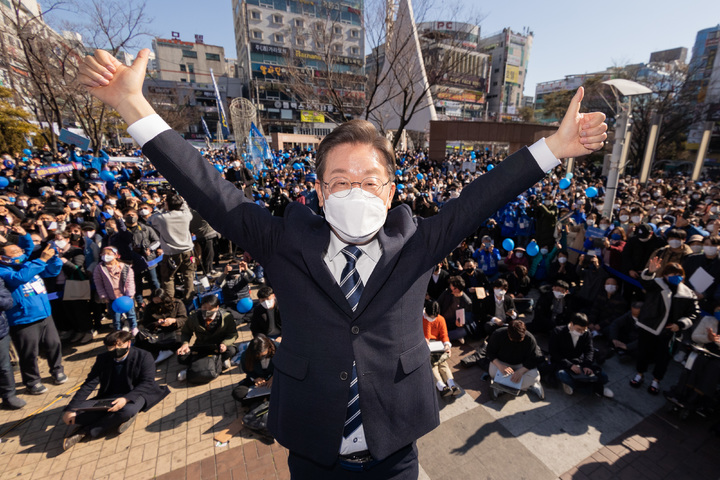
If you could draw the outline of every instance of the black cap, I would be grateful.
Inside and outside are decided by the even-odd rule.
[[[638,225],[637,230],[636,228],[637,236],[641,238],[646,238],[650,236],[653,232],[653,230],[651,226],[645,223]]]

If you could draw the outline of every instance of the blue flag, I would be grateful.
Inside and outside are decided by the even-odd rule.
[[[227,118],[224,107],[214,75],[212,69],[210,69],[210,72],[215,94],[218,108],[218,116],[221,124],[222,132],[222,136],[226,139],[228,138],[230,133],[228,127]]]
[[[264,160],[268,159],[272,160],[272,157],[269,146],[266,139],[255,125],[252,122],[249,134],[249,151],[248,153],[251,161],[257,168],[261,168],[264,163]]]
[[[205,120],[204,117],[201,117],[201,121],[204,132],[206,137],[211,140],[213,139],[213,137],[210,132],[207,125]]]

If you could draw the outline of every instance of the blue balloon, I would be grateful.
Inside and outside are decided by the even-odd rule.
[[[418,173],[416,176],[417,179],[419,180],[423,180],[424,177],[422,173]]]
[[[299,163],[297,162],[292,165],[292,166],[294,170],[300,170],[302,169],[302,165]]]
[[[31,150],[26,148],[26,149],[23,150],[23,152],[25,155],[30,156],[32,155],[32,151]]]
[[[539,248],[536,242],[532,240],[527,246],[526,251],[529,256],[536,256],[539,252]]]
[[[26,157],[22,157],[22,161],[24,162],[28,162],[29,160],[29,158],[25,156]]]
[[[490,164],[487,167],[487,171],[490,171],[494,169],[494,165]]]
[[[238,302],[236,307],[238,312],[241,313],[246,313],[253,309],[253,300],[249,297],[242,297]]]
[[[404,184],[398,184],[396,188],[398,189],[396,190],[404,190],[405,187]]]
[[[473,152],[471,152],[470,157],[472,159],[476,159],[476,154],[473,150]]]
[[[4,177],[0,177],[0,189],[4,189],[5,188],[9,185],[9,181],[8,179]]]
[[[290,154],[288,153],[284,153],[283,155],[285,159],[286,159],[290,158]]]
[[[593,187],[588,187],[585,191],[585,193],[588,198],[592,198],[598,195],[598,192],[597,188]]]
[[[223,172],[224,168],[223,166],[219,164],[215,164],[214,166],[217,171],[221,173]]]
[[[100,172],[100,178],[106,182],[110,182],[115,181],[115,176],[112,172],[107,170],[104,170]]]
[[[502,242],[502,246],[504,250],[508,251],[508,252],[513,250],[515,246],[513,240],[509,238],[507,238]]]
[[[397,170],[396,170],[395,174],[399,176],[403,174],[403,171],[399,169]]]
[[[112,308],[115,313],[123,314],[128,312],[134,308],[134,300],[127,296],[122,296],[115,299],[112,304]]]
[[[571,183],[569,179],[568,178],[564,178],[560,180],[559,185],[560,189],[567,189],[570,185]]]
[[[568,172],[565,177],[565,178],[570,179],[571,179],[575,176],[574,175],[572,172]]]

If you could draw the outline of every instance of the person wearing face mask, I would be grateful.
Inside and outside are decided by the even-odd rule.
[[[137,318],[134,304],[130,310],[123,314],[114,311],[112,305],[114,300],[122,296],[135,297],[135,290],[134,274],[132,268],[128,265],[119,261],[119,254],[117,248],[110,246],[101,249],[101,262],[95,269],[93,273],[94,281],[100,301],[107,305],[107,314],[113,321],[113,328],[118,331],[123,327],[122,323],[124,314],[129,324],[129,328],[133,335],[137,335]]]
[[[250,410],[263,399],[267,398],[267,394],[259,397],[254,396],[250,399],[246,398],[249,392],[256,388],[271,388],[274,371],[273,359],[280,345],[277,341],[273,340],[262,334],[260,334],[250,341],[246,349],[241,355],[239,364],[247,376],[235,386],[232,391],[232,397]]]
[[[599,258],[597,254],[589,252],[580,256],[577,271],[580,287],[575,291],[574,302],[574,308],[578,311],[587,312],[596,298],[603,293],[605,280],[608,276],[607,271],[601,267]]]
[[[556,326],[566,324],[569,320],[569,316],[572,311],[570,306],[573,302],[573,297],[569,290],[569,285],[562,280],[558,280],[553,283],[551,289],[542,293],[534,310],[533,321],[527,324],[527,329],[534,333],[546,333],[552,331]]]
[[[521,247],[517,247],[509,252],[507,256],[504,261],[506,267],[508,271],[513,271],[516,266],[521,265],[526,266],[524,267],[529,268],[529,257],[525,249]]]
[[[618,356],[621,362],[626,362],[636,357],[638,344],[638,334],[637,320],[644,304],[641,300],[632,302],[630,310],[626,312],[612,321],[608,330],[608,339],[614,351]]]
[[[121,253],[127,252],[132,262],[136,291],[135,301],[139,305],[143,305],[142,286],[144,279],[155,289],[161,288],[157,273],[156,265],[149,266],[162,252],[159,237],[154,228],[148,225],[140,224],[137,210],[129,208],[124,211],[124,222],[120,223],[121,230],[118,234],[118,238],[115,244]],[[124,245],[117,245],[120,241]],[[125,230],[121,231],[124,225]]]
[[[34,244],[29,234],[20,226],[13,226],[12,231],[19,236],[17,244],[9,243],[2,247],[0,258],[0,276],[11,293],[14,303],[13,307],[5,312],[9,324],[12,341],[19,356],[20,372],[27,394],[38,395],[47,392],[47,387],[43,385],[38,366],[38,355],[41,345],[45,350],[45,355],[54,383],[58,385],[67,382],[62,361],[61,342],[51,314],[51,307],[43,278],[55,278],[61,271],[62,263],[50,245],[41,251],[39,258],[28,261],[28,256],[33,250]]]
[[[530,211],[530,215],[535,218],[535,237],[538,245],[551,245],[555,243],[555,239],[554,235],[558,217],[558,208],[552,197],[546,197],[543,202],[537,201]],[[533,276],[531,272],[531,277]]]
[[[255,280],[255,274],[244,260],[233,259],[225,265],[223,272],[215,280],[215,285],[222,290],[223,305],[229,309],[237,324],[248,323],[252,314],[248,313],[242,314],[237,311],[237,304],[241,299],[250,297],[250,291],[249,284]]]
[[[637,226],[633,235],[627,241],[622,253],[622,267],[620,271],[627,274],[634,279],[639,279],[640,273],[645,267],[653,252],[664,245],[664,241],[655,234],[653,228],[648,223],[644,223]]]
[[[67,425],[74,425],[75,429],[63,439],[63,449],[68,450],[80,441],[87,437],[94,439],[114,430],[121,434],[131,427],[138,413],[147,411],[162,401],[170,392],[166,385],[159,385],[155,379],[155,367],[152,356],[146,351],[132,346],[132,334],[124,331],[114,331],[102,339],[107,351],[98,355],[87,377],[63,411],[62,420]],[[91,399],[88,398],[99,385],[97,395]],[[97,405],[100,401],[105,405],[101,408]]]
[[[58,278],[58,285],[61,292],[61,299],[55,303],[50,302],[59,309],[53,310],[59,314],[56,322],[59,326],[61,339],[67,340],[71,343],[78,342],[85,345],[92,340],[92,326],[90,314],[90,302],[91,292],[89,286],[89,274],[85,267],[86,263],[84,248],[84,242],[80,234],[80,227],[75,224],[70,226],[68,232],[56,232],[54,244],[58,251],[58,255],[63,263],[62,273]],[[62,330],[66,330],[69,335],[63,335]],[[81,288],[73,290],[77,286]],[[79,291],[87,287],[87,290]]]
[[[555,259],[562,247],[559,243],[551,243],[546,245],[542,245],[538,253],[533,258],[529,270],[529,274],[533,279],[537,285],[544,283],[547,278],[550,271],[551,262]]]
[[[648,268],[641,273],[642,284],[647,293],[643,307],[638,318],[639,336],[637,364],[637,373],[629,384],[638,389],[642,384],[650,363],[654,363],[653,380],[648,389],[649,394],[656,395],[660,392],[660,383],[666,373],[672,350],[681,331],[688,329],[699,319],[700,312],[696,296],[692,290],[683,283],[686,274],[680,264],[672,262],[662,267],[662,260],[658,257],[654,257],[649,260]]]
[[[238,338],[235,322],[230,314],[220,310],[220,303],[218,297],[214,295],[207,295],[202,299],[200,308],[190,314],[181,331],[181,340],[182,344],[176,352],[178,356],[178,363],[188,366],[187,370],[181,371],[178,375],[178,380],[187,380],[194,383],[205,383],[216,377],[220,372],[216,370],[206,373],[206,367],[202,359],[220,360],[222,370],[231,368],[230,359],[234,357],[237,352],[235,344]],[[193,338],[195,339],[193,346],[188,345]]]
[[[701,309],[705,312],[711,312],[717,299],[715,297],[716,293],[720,287],[720,258],[718,254],[720,247],[720,237],[714,235],[702,238],[702,248],[700,252],[686,257],[682,263],[682,266],[685,271],[688,282],[686,282],[693,290],[698,298]],[[700,286],[702,284],[693,277],[700,268],[704,271],[699,273],[701,276],[708,275],[712,278],[711,284]],[[694,280],[698,285],[693,284]]]
[[[590,323],[588,327],[592,336],[602,335],[607,336],[610,323],[624,313],[628,311],[629,304],[623,295],[620,282],[615,277],[609,277],[605,280],[603,289],[594,300],[587,314]]]
[[[275,295],[272,288],[268,286],[262,286],[257,293],[257,297],[259,304],[254,307],[250,324],[251,331],[254,337],[261,333],[273,339],[280,337],[282,333],[282,323],[279,309],[278,308]]]
[[[438,425],[437,399],[424,388],[432,379],[426,345],[418,321],[427,284],[433,267],[492,214],[543,177],[545,171],[559,164],[556,159],[583,155],[600,148],[606,137],[602,113],[578,113],[584,92],[580,87],[556,133],[541,142],[505,159],[492,170],[464,187],[459,198],[446,203],[439,213],[427,219],[414,218],[406,205],[387,212],[394,194],[395,152],[369,121],[354,120],[339,126],[322,139],[316,153],[317,188],[324,219],[296,201],[288,205],[282,217],[276,217],[244,196],[192,147],[170,130],[143,97],[140,71],[145,72],[146,50],[141,51],[133,68],[114,62],[108,53],[97,49],[98,66],[112,62],[116,69],[113,79],[90,91],[120,112],[155,167],[212,226],[246,250],[264,267],[279,297],[287,304],[283,321],[294,325],[275,358],[276,370],[267,426],[275,438],[290,451],[288,463],[292,476],[310,478],[345,473],[345,469],[359,470],[358,478],[389,477],[393,468],[396,479],[418,477],[416,440]],[[80,79],[90,85],[96,72],[81,72]],[[413,398],[413,409],[408,407],[392,398]],[[554,157],[547,165],[541,151]],[[378,396],[361,394],[373,390]]]
[[[431,360],[433,376],[436,382],[436,387],[438,391],[443,399],[459,396],[462,392],[458,385],[455,383],[452,371],[447,362],[451,355],[451,345],[447,330],[445,319],[439,313],[440,308],[438,302],[426,302],[423,314],[423,328],[424,336],[429,345],[431,341],[442,342],[442,349],[435,350],[431,349]]]
[[[445,291],[449,285],[448,280],[449,282],[450,275],[447,269],[447,265],[445,261],[437,264],[434,269],[428,283],[426,299],[433,300],[437,300],[444,290]]]
[[[578,278],[575,264],[570,261],[570,253],[566,250],[559,250],[556,260],[550,263],[549,273],[547,278],[549,282],[553,283],[557,280],[565,281],[571,288],[578,284]]]
[[[136,339],[136,346],[150,352],[155,358],[155,364],[160,363],[172,356],[181,345],[180,340],[180,332],[187,319],[186,309],[182,301],[169,296],[159,287],[154,293],[144,312],[142,326]]]
[[[492,282],[491,292],[485,298],[481,300],[481,307],[478,318],[482,325],[486,336],[490,336],[494,331],[510,322],[518,317],[518,314],[513,297],[507,294],[509,286],[508,282],[503,278],[499,278]]]
[[[599,396],[610,398],[614,397],[613,391],[604,386],[608,383],[608,377],[594,361],[594,354],[593,339],[588,327],[588,318],[582,313],[572,313],[569,324],[556,327],[551,334],[549,344],[550,364],[557,378],[561,382],[563,390],[567,395],[572,395],[575,390],[585,389],[590,390]]]
[[[603,257],[604,263],[608,265],[614,269],[619,270],[622,268],[622,256],[626,243],[627,235],[625,230],[621,227],[617,227],[611,232],[610,236],[604,239]]]
[[[693,253],[689,246],[685,242],[687,234],[684,230],[677,228],[669,228],[666,232],[667,245],[658,249],[652,253],[650,258],[659,257],[661,260],[661,269],[669,263],[682,263],[685,258]]]

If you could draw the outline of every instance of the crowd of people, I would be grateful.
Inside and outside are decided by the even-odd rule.
[[[91,426],[69,437],[68,448],[87,435],[98,436],[112,427],[126,428],[136,413],[160,401],[168,392],[146,379],[151,365],[177,355],[177,361],[187,366],[180,380],[209,381],[235,363],[247,374],[232,396],[254,408],[248,393],[272,384],[272,357],[282,344],[281,298],[276,298],[262,265],[224,238],[186,204],[137,149],[127,148],[83,153],[70,144],[54,154],[47,149],[15,157],[4,154],[1,175],[8,183],[0,192],[0,311],[0,392],[4,408],[21,408],[26,404],[16,390],[11,362],[11,339],[26,394],[45,394],[38,364],[39,349],[44,348],[53,384],[68,382],[63,367],[62,346],[90,343],[105,331],[112,330],[103,340],[110,353],[97,362],[131,358],[137,364],[104,378],[99,366],[80,390],[86,396],[70,403],[64,421]],[[684,175],[658,175],[645,185],[628,176],[621,179],[611,217],[604,216],[604,186],[598,167],[577,167],[570,185],[562,188],[561,177],[550,175],[496,213],[435,267],[428,288],[422,323],[427,341],[433,343],[432,366],[438,394],[447,401],[462,393],[447,364],[453,343],[485,339],[482,350],[495,392],[529,390],[544,398],[543,384],[559,383],[567,395],[583,388],[611,398],[600,363],[613,354],[637,363],[631,385],[637,388],[647,381],[649,394],[658,394],[671,357],[685,364],[686,374],[666,395],[676,404],[704,413],[713,407],[720,373],[718,322],[720,318],[719,185],[710,181],[692,182]],[[258,204],[280,217],[292,201],[322,213],[315,188],[314,151],[297,148],[280,153],[272,160],[255,163],[229,149],[201,151],[205,158]],[[432,162],[424,151],[397,153],[396,191],[392,206],[407,205],[416,216],[429,218],[462,193],[462,188],[502,160],[484,151],[449,153],[443,162]],[[77,412],[96,384],[114,403],[123,392],[116,379],[124,375],[145,379],[129,382],[152,398],[108,407],[114,415],[110,420],[90,411]],[[238,345],[237,327],[248,321],[254,340]],[[247,303],[252,284],[258,288],[256,302]],[[538,344],[543,335],[548,341],[545,353]],[[600,194],[588,198],[587,188],[594,187]]]

